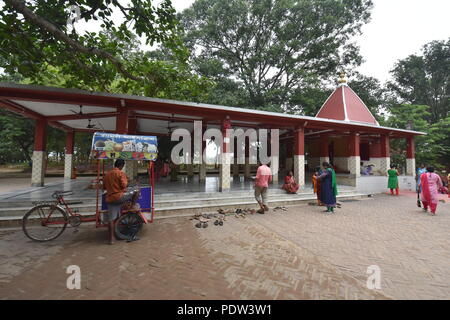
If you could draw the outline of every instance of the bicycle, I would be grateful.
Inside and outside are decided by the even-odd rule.
[[[55,191],[52,195],[53,201],[47,201],[35,202],[33,207],[23,217],[22,229],[26,236],[32,240],[42,242],[53,240],[60,236],[65,230],[68,224],[73,227],[77,227],[84,222],[96,222],[97,227],[107,226],[98,219],[98,215],[91,217],[84,217],[71,208],[70,205],[79,204],[84,203],[80,201],[68,202],[63,197],[74,193],[71,191]],[[139,213],[131,209],[124,209],[116,222],[115,231],[116,237],[123,240],[127,240],[139,232],[144,222]]]
[[[78,227],[83,221],[96,221],[92,218],[84,218],[74,210],[70,209],[70,205],[79,204],[84,202],[68,202],[64,200],[64,195],[70,195],[74,193],[71,191],[55,191],[51,196],[56,200],[52,201],[46,201],[34,202],[34,207],[29,210],[24,216],[22,220],[22,229],[26,236],[32,240],[41,242],[48,241],[55,239],[61,235],[69,224],[74,227]]]

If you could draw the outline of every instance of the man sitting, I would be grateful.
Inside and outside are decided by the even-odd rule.
[[[125,164],[124,159],[117,159],[114,164],[114,168],[107,173],[104,178],[104,189],[106,189],[106,201],[108,205],[108,213],[104,215],[105,222],[108,223],[109,237],[109,243],[114,244],[114,231],[115,223],[119,216],[120,215],[123,204],[130,200],[134,205],[140,192],[136,190],[127,189],[128,183],[127,177],[122,170]]]

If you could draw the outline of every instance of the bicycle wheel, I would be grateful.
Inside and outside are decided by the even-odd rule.
[[[115,228],[115,234],[118,239],[125,240],[130,239],[133,235],[137,235],[142,228],[143,222],[139,214],[135,213],[126,213],[119,217],[116,223]]]
[[[35,241],[39,241],[41,242],[53,240],[62,234],[67,226],[68,220],[66,212],[62,209],[54,205],[45,204],[41,205],[35,206],[24,215],[22,227],[26,236]]]

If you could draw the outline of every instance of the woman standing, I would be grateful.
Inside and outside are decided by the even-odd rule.
[[[388,179],[388,187],[390,190],[391,195],[394,195],[394,190],[396,191],[396,195],[399,196],[398,177],[399,174],[394,164],[391,164],[390,166],[390,170],[387,171]]]
[[[428,206],[430,206],[431,212],[434,216],[437,208],[438,200],[438,192],[439,188],[443,186],[441,179],[438,175],[434,173],[434,167],[430,166],[431,167],[427,167],[427,172],[422,174],[420,178],[421,184],[421,199],[424,207],[424,211],[428,211]]]
[[[320,180],[319,180],[316,178],[322,174],[322,171],[320,166],[319,166],[317,167],[316,167],[313,175],[312,178],[314,193],[316,193],[318,206],[321,206],[322,204],[320,200],[321,195]]]
[[[326,212],[333,213],[336,206],[336,197],[338,193],[337,189],[336,178],[335,172],[329,163],[325,162],[321,165],[324,167],[324,172],[316,178],[321,181],[320,182],[321,196],[319,200],[327,206]]]

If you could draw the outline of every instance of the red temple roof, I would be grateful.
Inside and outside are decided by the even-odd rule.
[[[321,118],[345,121],[368,123],[374,125],[379,125],[375,118],[364,103],[359,97],[345,82],[345,80],[341,80],[341,84],[339,86],[329,97],[316,115],[317,118]]]

